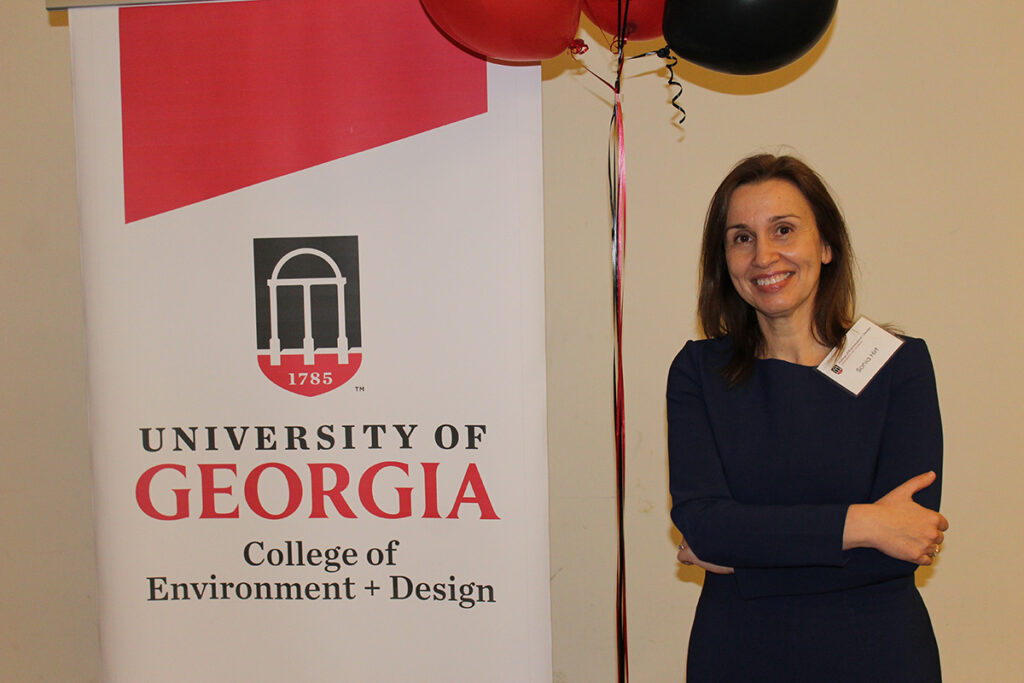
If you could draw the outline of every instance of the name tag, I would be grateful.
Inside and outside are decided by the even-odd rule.
[[[853,394],[857,396],[904,342],[901,339],[862,316],[848,332],[841,350],[837,348],[832,350],[816,369]]]

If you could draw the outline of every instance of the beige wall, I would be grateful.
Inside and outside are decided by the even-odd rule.
[[[87,444],[82,305],[67,26],[50,26],[51,19],[43,9],[43,0],[6,0],[0,4],[0,323],[3,332],[0,342],[0,681],[99,681],[96,581],[91,512],[90,464]]]
[[[663,390],[667,363],[694,330],[695,257],[706,199],[733,161],[753,151],[791,146],[824,173],[843,202],[861,263],[861,310],[928,340],[936,364],[947,444],[944,510],[953,524],[939,564],[919,577],[938,633],[947,681],[1016,680],[1024,666],[1021,638],[1024,589],[1017,577],[1024,560],[1021,506],[1024,368],[1014,345],[1024,329],[1019,298],[1024,289],[1024,236],[1015,202],[1024,182],[1018,153],[1023,147],[1024,7],[1006,0],[973,3],[860,0],[843,4],[825,45],[797,64],[765,78],[724,77],[681,64],[687,123],[678,129],[658,60],[630,62],[625,86],[629,193],[629,233],[625,346],[628,424],[627,522],[631,671],[636,682],[680,680],[699,575],[677,567],[667,509]],[[68,38],[62,15],[46,16],[43,0],[5,0],[0,6],[2,181],[0,185],[0,312],[3,322],[0,403],[0,680],[87,681],[99,679],[82,338]],[[608,109],[605,87],[563,59],[544,64],[549,393],[554,680],[614,681],[614,484],[610,392],[611,347],[609,253],[605,171]],[[593,37],[587,63],[607,72],[609,55]]]

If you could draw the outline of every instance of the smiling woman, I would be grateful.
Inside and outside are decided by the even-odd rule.
[[[762,324],[773,318],[769,330],[779,329],[775,342],[802,337],[796,332],[809,330],[808,348],[796,352],[820,357],[813,363],[789,359],[804,364],[816,364],[829,348],[839,344],[854,321],[855,291],[852,267],[853,253],[843,216],[821,178],[803,162],[788,156],[757,155],[738,164],[722,182],[710,202],[703,237],[698,312],[705,335],[717,338],[729,334],[737,348],[724,373],[733,384],[749,375],[756,357],[779,357],[796,349],[767,349]],[[773,308],[785,313],[799,311],[804,317],[799,327],[786,315],[772,315]],[[795,271],[787,258],[794,256],[794,244],[804,269]],[[787,282],[796,273],[801,283]]]
[[[759,326],[772,326],[772,339],[785,335],[786,329],[806,329],[810,327],[815,297],[822,265],[831,263],[831,248],[821,239],[811,207],[798,189],[788,181],[773,179],[758,183],[740,186],[734,191],[728,212],[725,245],[726,260],[731,282],[742,299],[757,312]]]
[[[683,537],[677,559],[707,572],[691,632],[687,668],[688,682],[912,680],[933,683],[941,679],[938,652],[929,617],[912,579],[915,568],[932,563],[949,525],[938,512],[942,440],[934,375],[925,342],[908,338],[857,395],[839,386],[816,367],[852,326],[854,299],[850,245],[842,215],[821,179],[807,166],[794,158],[763,155],[744,160],[727,176],[712,199],[706,220],[703,244],[699,314],[707,340],[687,343],[670,368],[667,398],[672,518]]]

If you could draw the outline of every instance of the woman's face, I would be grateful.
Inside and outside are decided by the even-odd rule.
[[[831,248],[821,239],[811,206],[797,187],[788,181],[773,179],[740,186],[733,192],[728,208],[725,236],[725,254],[731,281],[742,298],[757,311],[761,323],[788,318],[810,328],[821,266],[832,260]]]

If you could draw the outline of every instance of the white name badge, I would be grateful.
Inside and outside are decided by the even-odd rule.
[[[892,356],[902,344],[902,340],[866,318],[862,316],[848,332],[841,350],[837,348],[832,350],[818,366],[818,370],[855,395],[859,395],[861,391]]]

